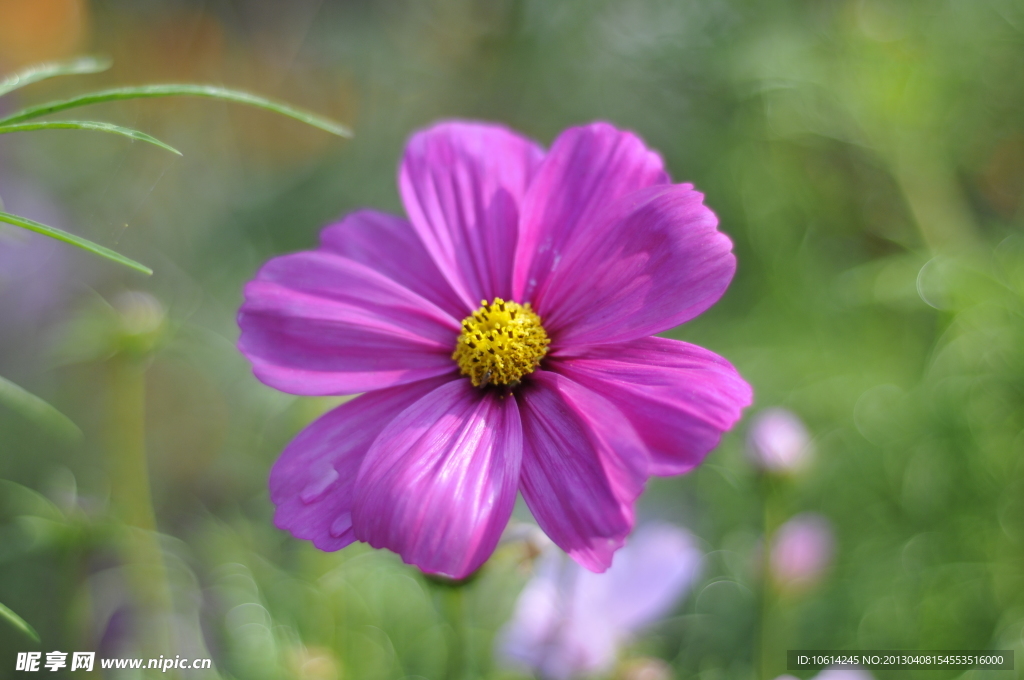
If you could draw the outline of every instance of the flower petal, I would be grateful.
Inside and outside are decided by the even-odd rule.
[[[584,571],[579,565],[567,559],[560,550],[552,549],[542,554],[535,564],[534,574],[521,592],[512,617],[497,635],[497,654],[506,664],[551,680],[565,680],[606,671],[612,666],[618,651],[618,622],[603,611],[596,611],[578,598],[578,584],[588,576],[598,580],[604,577]],[[578,616],[584,609],[586,616]]]
[[[560,679],[570,674],[553,673],[549,666],[558,665],[549,663],[550,656],[561,656],[561,647],[555,645],[565,615],[560,588],[566,559],[560,551],[551,550],[541,555],[534,565],[533,574],[518,597],[512,617],[501,630],[497,637],[496,651],[506,664],[528,671],[544,671],[544,676]]]
[[[567,559],[561,551],[550,550],[541,555],[535,566],[534,574],[519,595],[512,618],[498,634],[497,654],[509,665],[530,670],[539,677],[561,680],[604,673],[612,667],[620,648],[637,629],[656,620],[672,609],[694,582],[699,573],[702,556],[688,532],[666,524],[657,524],[641,527],[615,556],[613,565],[603,574],[590,573]]]
[[[591,226],[586,240],[576,240],[560,254],[555,267],[537,292],[533,304],[557,346],[619,342],[663,332],[700,314],[720,298],[731,280],[736,266],[730,239],[716,229],[717,217],[702,204],[703,196],[688,185],[659,185],[635,192],[609,208],[605,217]]]
[[[411,223],[453,288],[467,306],[466,315],[479,306],[481,299],[492,300],[496,295],[511,299],[511,270],[518,235],[519,205],[544,151],[533,142],[501,126],[454,121],[441,123],[414,135],[409,141],[399,172],[399,189]]]
[[[461,578],[475,571],[491,555],[512,512],[518,484],[522,447],[522,432],[516,399],[478,390],[467,380],[456,380],[443,385],[405,410],[382,432],[370,450],[359,473],[353,518],[356,536],[377,548],[388,548],[426,572]]]
[[[340,223],[326,227],[320,234],[322,248],[370,267],[435,304],[456,319],[461,320],[467,314],[461,301],[451,288],[408,221],[399,217],[372,210],[361,210],[348,215]]]
[[[561,375],[537,369],[519,395],[524,439],[521,490],[525,500],[541,527],[552,540],[587,569],[600,572],[608,568],[613,555],[632,528],[634,519],[633,503],[642,491],[647,463],[645,448],[622,413],[606,399]]]
[[[651,466],[648,474],[665,476],[686,473],[700,463],[706,454],[717,446],[723,434],[737,422],[743,409],[752,402],[752,390],[730,363],[718,355],[692,344],[664,338],[651,337],[623,343],[574,348],[552,360],[549,367],[605,397],[624,413],[647,446]]]
[[[612,619],[623,633],[632,633],[668,614],[696,581],[702,567],[703,555],[688,532],[669,524],[655,523],[643,526],[630,536],[624,548],[616,554],[613,566],[606,572],[604,584],[595,584],[600,577],[592,574],[583,574],[577,585],[577,601],[584,604],[594,601],[587,591],[597,590],[606,597],[599,610],[591,608],[586,614]]]
[[[661,159],[655,152],[648,150],[640,138],[631,132],[619,130],[605,122],[567,129],[554,141],[523,201],[513,283],[514,299],[521,302],[531,301],[550,273],[558,267],[561,255],[578,242],[594,239],[592,228],[609,208],[626,195],[643,188],[669,181]]]
[[[239,313],[239,349],[252,361],[258,379],[283,391],[307,395],[350,394],[420,380],[448,373],[456,367],[451,357],[459,330],[458,322],[439,307],[384,274],[354,260],[321,249],[278,257],[269,261],[245,288],[245,301]]]
[[[312,540],[316,547],[328,551],[338,550],[354,541],[351,514],[357,473],[370,446],[386,425],[407,407],[435,389],[446,379],[429,380],[367,393],[343,404],[324,415],[304,429],[284,450],[271,470],[269,485],[271,501],[276,505],[275,525],[301,539]]]

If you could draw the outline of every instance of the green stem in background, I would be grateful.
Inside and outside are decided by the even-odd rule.
[[[451,680],[462,680],[465,667],[465,603],[462,588],[447,588],[441,595],[443,609],[452,631],[451,643],[449,647],[448,664],[448,672],[447,677]]]
[[[450,632],[449,636],[446,679],[451,680],[470,680],[477,677],[476,664],[469,632],[469,608],[467,587],[475,578],[477,572],[464,579],[458,581],[440,577],[427,575],[427,579],[434,587],[439,610],[447,623]]]
[[[123,558],[130,568],[135,599],[148,625],[142,638],[150,641],[156,654],[173,655],[167,623],[172,610],[172,601],[156,527],[155,514],[152,506],[145,446],[145,360],[121,353],[108,362],[107,446],[111,484],[111,502],[117,517],[129,530],[123,545]]]
[[[895,176],[905,197],[924,240],[931,252],[956,252],[978,245],[978,230],[953,172],[945,158],[933,148],[932,140],[919,140],[915,134],[904,134],[894,153],[889,154]]]
[[[771,576],[771,549],[775,534],[783,519],[778,490],[778,482],[769,475],[761,473],[758,478],[758,488],[761,501],[763,536],[758,603],[759,608],[756,641],[756,676],[762,680],[772,680],[784,672],[785,666],[782,662],[785,656],[780,642],[779,630],[775,627],[778,623],[776,614],[777,598]]]

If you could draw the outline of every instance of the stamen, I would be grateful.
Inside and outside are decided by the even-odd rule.
[[[491,385],[515,387],[523,377],[533,372],[547,352],[550,342],[539,317],[528,304],[522,305],[496,297],[492,302],[481,301],[481,308],[463,320],[461,333],[452,357],[458,364],[462,373],[470,377],[475,387]]]

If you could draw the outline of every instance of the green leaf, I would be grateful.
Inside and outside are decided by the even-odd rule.
[[[147,134],[136,130],[102,122],[84,121],[48,121],[46,122],[22,123],[7,125],[0,125],[0,134],[48,129],[76,129],[106,132],[120,135],[159,146],[180,156],[182,152]]]
[[[346,127],[327,118],[249,93],[216,86],[191,84],[159,84],[134,87],[117,88],[81,95],[71,99],[43,104],[26,108],[0,120],[0,125],[15,123],[82,106],[111,101],[131,99],[176,96],[190,96],[210,98],[249,105],[271,111],[297,120],[339,136],[350,137],[351,133]]]
[[[65,439],[72,440],[77,440],[83,437],[81,430],[67,417],[47,402],[5,378],[0,375],[0,402],[45,429]]]
[[[7,76],[0,81],[0,97],[26,85],[56,76],[95,73],[104,71],[110,68],[112,62],[107,58],[82,57],[70,61],[45,63],[31,66],[19,72]]]
[[[10,609],[0,602],[0,618],[4,618],[10,622],[13,626],[38,643],[42,641],[35,629]]]
[[[27,229],[56,239],[75,246],[126,266],[148,275],[153,274],[152,269],[127,257],[105,247],[65,231],[36,222],[23,217],[0,211],[0,221]]]
[[[66,521],[65,515],[55,503],[38,492],[30,488],[5,479],[0,479],[0,521],[5,522],[20,516],[30,516],[40,518],[55,523],[61,523]]]

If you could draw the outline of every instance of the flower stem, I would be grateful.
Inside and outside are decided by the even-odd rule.
[[[131,568],[130,586],[146,625],[139,640],[161,655],[170,652],[170,636],[166,626],[172,603],[152,506],[145,448],[145,363],[136,358],[120,355],[111,359],[108,364],[107,446],[109,471],[111,482],[111,501],[115,515],[128,530],[122,545],[122,558]]]
[[[444,595],[446,613],[453,632],[449,660],[449,670],[448,677],[452,680],[462,680],[471,676],[468,663],[469,657],[467,641],[466,618],[466,605],[463,587],[451,587]]]
[[[896,152],[890,154],[895,176],[902,190],[925,243],[932,253],[958,251],[975,246],[978,241],[977,229],[964,196],[948,163],[941,154],[935,150],[932,140],[920,140],[917,135],[903,135],[903,139]]]
[[[778,644],[778,631],[774,628],[776,599],[771,577],[770,562],[772,541],[780,522],[776,483],[769,475],[761,474],[758,479],[758,488],[761,501],[763,537],[759,589],[759,607],[756,646],[757,660],[756,658],[757,677],[761,680],[771,680],[781,673],[778,661],[781,656],[781,650]]]
[[[464,580],[453,580],[441,577],[428,576],[428,580],[434,587],[439,609],[448,625],[449,633],[446,679],[451,680],[470,680],[477,677],[476,664],[469,633],[469,608],[467,600],[466,586],[474,579],[475,573]]]

